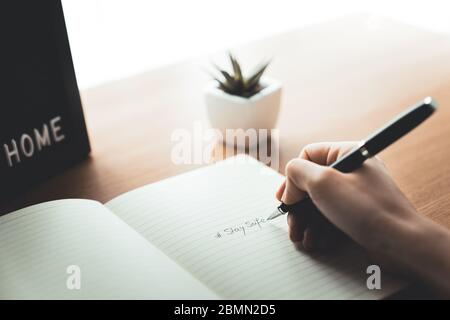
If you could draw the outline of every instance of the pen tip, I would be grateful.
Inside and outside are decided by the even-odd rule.
[[[267,221],[272,220],[277,217],[281,215],[281,213],[277,210],[275,211],[267,218],[266,219]]]

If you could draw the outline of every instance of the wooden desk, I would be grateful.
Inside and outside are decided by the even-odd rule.
[[[398,183],[420,212],[450,227],[450,37],[431,33],[393,22],[368,16],[355,16],[313,26],[265,39],[234,50],[246,64],[268,56],[275,58],[269,72],[271,76],[280,79],[284,84],[284,98],[279,120],[281,171],[288,160],[295,156],[305,144],[317,141],[360,139],[385,122],[405,107],[428,95],[432,95],[440,102],[441,108],[429,121],[381,155]],[[198,165],[174,165],[171,161],[171,133],[178,128],[192,129],[193,121],[201,121],[206,125],[202,91],[207,79],[201,68],[209,63],[207,58],[184,62],[81,92],[93,151],[90,159],[1,205],[0,212],[5,212],[39,202],[63,198],[89,198],[104,202],[126,191],[194,168]]]

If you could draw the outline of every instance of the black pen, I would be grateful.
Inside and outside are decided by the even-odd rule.
[[[416,127],[431,115],[437,109],[437,103],[430,97],[424,98],[424,100],[408,109],[383,127],[370,136],[357,147],[347,154],[333,163],[331,167],[341,172],[348,173],[353,171],[360,167],[366,160],[375,155],[393,143]],[[277,209],[265,220],[271,220],[286,213],[291,212],[295,213],[313,209],[318,210],[308,196],[298,202],[290,205],[281,202]]]

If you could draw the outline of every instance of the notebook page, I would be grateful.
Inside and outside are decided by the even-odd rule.
[[[366,269],[369,264],[364,255],[355,248],[346,248],[333,254],[321,255],[307,255],[296,250],[288,238],[286,218],[282,217],[266,223],[265,218],[273,211],[277,204],[274,198],[275,191],[284,177],[248,157],[239,156],[217,164],[196,170],[129,192],[114,199],[105,205],[128,224],[206,285],[223,298],[240,299],[265,299],[320,298],[339,299],[362,298],[379,298],[391,293],[399,288],[399,284],[383,275],[382,290],[369,291],[366,286]]]
[[[120,298],[127,299],[146,298],[161,299],[170,297],[181,298],[215,298],[214,294],[163,254],[98,202],[87,200],[59,200],[36,205],[0,217],[0,299],[105,299]],[[70,279],[68,288],[67,284],[69,276],[79,276],[80,283],[74,278]]]

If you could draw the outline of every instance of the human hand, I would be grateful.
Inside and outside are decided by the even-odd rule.
[[[368,159],[361,168],[351,173],[342,173],[327,166],[357,146],[357,142],[342,142],[338,143],[318,143],[309,145],[302,150],[298,158],[291,160],[286,167],[286,181],[282,184],[277,193],[277,198],[287,204],[295,203],[304,197],[307,192],[322,214],[315,212],[300,212],[295,214],[289,213],[288,220],[291,240],[298,246],[307,250],[320,249],[325,249],[335,244],[341,239],[345,238],[344,234],[348,236],[367,249],[383,246],[387,226],[393,229],[404,225],[418,216],[416,211],[393,181],[382,162],[376,158]]]
[[[277,198],[287,204],[292,204],[302,199],[307,193],[319,211],[288,213],[289,234],[292,241],[299,247],[307,250],[326,249],[344,239],[351,239],[367,250],[372,257],[383,265],[388,265],[407,274],[414,274],[424,279],[446,294],[450,294],[450,282],[447,276],[450,271],[450,233],[447,229],[420,215],[396,185],[381,160],[375,157],[365,161],[362,167],[350,173],[342,173],[327,166],[357,146],[358,142],[342,142],[338,143],[318,143],[309,145],[302,150],[298,158],[291,160],[286,167],[286,179],[277,192]]]

